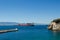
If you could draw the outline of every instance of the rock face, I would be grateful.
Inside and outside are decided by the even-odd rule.
[[[49,30],[58,31],[60,31],[60,18],[56,19],[54,19],[48,27]]]

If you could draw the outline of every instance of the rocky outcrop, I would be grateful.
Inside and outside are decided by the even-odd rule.
[[[60,18],[56,19],[54,19],[50,24],[48,27],[49,30],[58,31],[60,31]]]

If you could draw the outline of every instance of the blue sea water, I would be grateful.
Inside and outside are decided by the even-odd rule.
[[[16,28],[20,29],[16,32],[12,32],[4,33],[1,34],[0,32],[0,40],[60,40],[60,32],[53,32],[47,29],[48,26],[46,25],[38,25],[34,26],[0,26],[0,30],[11,29]]]

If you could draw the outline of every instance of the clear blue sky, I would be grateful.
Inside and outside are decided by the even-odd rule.
[[[51,20],[58,18],[60,18],[60,1],[58,0],[0,0],[0,22],[17,22],[24,23],[29,22],[42,23],[50,23]]]

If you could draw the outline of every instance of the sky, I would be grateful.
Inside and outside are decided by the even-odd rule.
[[[46,23],[46,24],[50,23],[53,19],[60,18],[60,0],[0,0],[0,22],[14,22],[25,23],[29,22],[28,23],[30,22],[31,24],[32,22],[37,23]]]

